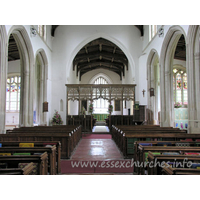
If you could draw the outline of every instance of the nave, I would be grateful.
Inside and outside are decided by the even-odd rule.
[[[110,132],[98,132],[98,127],[95,127],[96,132],[82,132],[82,126],[77,127],[68,125],[57,125],[53,126],[48,126],[26,127],[16,128],[7,132],[6,134],[0,134],[0,161],[1,167],[0,174],[25,175],[36,175],[89,174],[106,174],[110,175],[119,174],[128,175],[132,174],[137,175],[186,175],[191,174],[195,175],[200,174],[200,138],[199,134],[187,134],[187,132],[178,128],[168,127],[161,127],[157,125],[150,125],[116,126],[112,125]]]

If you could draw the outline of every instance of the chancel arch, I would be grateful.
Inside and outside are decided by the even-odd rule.
[[[128,60],[126,56],[120,48],[116,45],[108,40],[107,40],[103,38],[98,38],[88,43],[88,44],[82,47],[76,55],[73,61],[73,68],[74,72],[76,69],[76,76],[79,77],[79,81],[81,81],[81,76],[90,71],[98,69],[107,70],[111,71],[119,75],[121,81],[122,79],[122,75],[124,78],[125,74],[125,70],[128,70]]]
[[[135,78],[135,63],[132,56],[128,50],[124,45],[124,44],[115,38],[111,36],[104,33],[98,33],[89,37],[84,40],[78,45],[76,47],[73,52],[72,52],[69,60],[66,66],[71,66],[72,64],[72,68],[70,70],[74,71],[75,72],[75,76],[74,79],[76,79],[77,74],[79,74],[80,70],[78,73],[76,70],[76,68],[74,64],[74,60],[76,56],[81,49],[85,49],[83,47],[92,42],[93,41],[100,39],[104,39],[108,41],[121,49],[121,50],[127,58],[128,60],[128,72],[130,76]],[[69,75],[70,71],[67,71],[66,76],[67,78],[68,76],[68,83],[74,83]],[[135,82],[131,80],[131,84]]]
[[[147,62],[147,70],[148,88],[148,111],[147,109],[148,115],[148,124],[159,124],[160,122],[160,74],[159,59],[157,51],[153,49],[150,53]]]

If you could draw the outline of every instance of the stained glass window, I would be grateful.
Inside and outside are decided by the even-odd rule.
[[[174,68],[173,71],[173,82],[174,98],[174,103],[177,103],[178,102],[184,105],[187,105],[187,73],[186,75],[185,70],[177,68]]]
[[[6,111],[19,111],[20,103],[20,93],[21,77],[19,76],[15,76],[7,78],[7,82],[6,95]]]
[[[183,75],[183,104],[187,104],[188,99],[187,98],[187,75],[185,72]]]

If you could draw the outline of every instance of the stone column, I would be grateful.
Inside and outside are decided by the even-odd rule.
[[[5,133],[5,126],[6,108],[6,88],[7,70],[7,63],[6,48],[6,41],[4,37],[3,39],[3,34],[1,35],[0,33],[0,103],[0,133]]]
[[[68,116],[68,89],[66,85],[66,125],[68,125],[68,118],[67,120]]]

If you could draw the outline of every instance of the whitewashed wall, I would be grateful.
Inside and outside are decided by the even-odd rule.
[[[34,57],[35,59],[37,54],[40,50],[44,50],[45,53],[47,58],[48,71],[47,88],[47,100],[49,103],[49,107],[51,107],[51,85],[51,78],[52,54],[52,40],[53,38],[51,36],[51,26],[47,26],[47,40],[45,41],[37,34],[34,38],[30,33],[30,29],[31,27],[35,27],[37,30],[37,26],[33,26],[29,25],[21,26],[13,25],[15,26],[9,25],[5,25],[7,33],[9,36],[12,32],[12,30],[17,29],[23,27],[26,31],[28,35],[29,39],[31,43],[34,55]],[[52,112],[51,114],[52,109],[49,109],[49,111],[47,114],[47,119],[51,118],[52,114]],[[48,119],[47,122],[49,121]],[[32,82],[31,84],[33,84]]]
[[[121,82],[118,77],[112,82],[117,83],[127,83],[131,84],[133,83],[137,84],[139,81],[139,72],[138,68],[139,64],[139,57],[142,51],[142,41],[140,38],[140,31],[134,26],[59,26],[55,32],[55,36],[53,40],[52,75],[52,105],[51,109],[53,110],[59,107],[58,103],[62,97],[64,100],[64,110],[66,110],[65,106],[66,102],[66,91],[65,84],[79,83],[79,80],[76,76],[76,71],[73,71],[72,63],[74,58],[80,49],[85,45],[91,41],[100,37],[102,37],[116,44],[126,55],[129,61],[129,71],[125,72],[127,76]],[[91,72],[87,75],[83,75],[81,83],[87,82],[87,76],[93,77],[91,76],[96,74],[93,72]],[[76,112],[75,108],[76,103],[72,104],[74,105],[69,106],[69,113]],[[65,112],[63,112],[62,116],[65,122]],[[110,72],[106,74],[110,76]],[[136,87],[136,94],[138,90]]]

